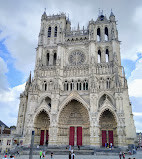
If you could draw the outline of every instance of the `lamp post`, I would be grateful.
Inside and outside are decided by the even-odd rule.
[[[33,150],[34,138],[34,131],[32,131],[31,140],[30,151],[29,155],[29,159],[32,159],[33,157]]]

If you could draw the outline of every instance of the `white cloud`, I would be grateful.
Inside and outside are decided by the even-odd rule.
[[[6,64],[2,58],[0,56],[0,92],[2,92],[4,90],[8,89],[8,82],[5,74],[8,72],[8,69]]]
[[[2,120],[5,124],[9,126],[14,125],[16,125],[17,121],[18,111],[19,105],[19,101],[20,93],[23,92],[23,91],[25,87],[25,82],[24,84],[11,88],[9,88],[9,90],[1,92],[0,93],[0,120]]]
[[[136,65],[135,70],[132,71],[131,75],[128,80],[129,91],[129,95],[131,96],[138,97],[142,97],[142,59],[139,59],[136,63]]]
[[[134,116],[141,116],[142,118],[142,112],[133,112]]]
[[[138,97],[142,97],[142,79],[137,79],[133,80],[131,83],[130,81],[129,88],[129,95],[131,96]]]

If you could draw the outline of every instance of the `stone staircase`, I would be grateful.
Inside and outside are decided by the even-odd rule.
[[[113,155],[118,155],[121,150],[120,148],[113,148],[112,150],[104,148],[98,148],[96,149],[92,147],[86,146],[81,146],[79,151],[78,149],[79,148],[75,146],[74,149],[74,153],[77,155],[108,155],[106,156]],[[39,153],[41,150],[45,152],[47,154],[51,154],[52,151],[54,155],[67,155],[69,154],[69,150],[64,147],[52,147],[40,146],[39,148],[35,147],[33,147],[33,155],[39,155]],[[29,155],[30,149],[29,147],[18,147],[14,149],[10,152],[14,154],[15,153],[18,151],[19,151],[21,155]]]

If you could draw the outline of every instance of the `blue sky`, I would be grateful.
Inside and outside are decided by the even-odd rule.
[[[141,39],[142,31],[142,0],[133,1],[125,0],[126,1],[120,0],[107,0],[109,1],[103,0],[71,0],[73,1],[67,0],[39,0],[22,1],[14,0],[7,0],[3,1],[0,1],[0,111],[0,118],[3,122],[9,126],[16,125],[18,112],[19,101],[19,97],[20,93],[24,90],[24,86],[25,82],[29,75],[31,70],[33,75],[36,51],[38,36],[40,28],[40,19],[45,7],[47,8],[47,15],[54,14],[63,12],[68,13],[73,27],[77,27],[78,22],[80,23],[80,27],[87,27],[88,21],[92,19],[96,20],[98,15],[99,8],[103,9],[107,17],[109,16],[112,8],[118,22],[117,23],[119,38],[121,42],[121,49],[122,65],[124,66],[126,75],[128,82],[130,99],[132,103],[132,107],[137,131],[142,131],[142,72],[142,37]]]

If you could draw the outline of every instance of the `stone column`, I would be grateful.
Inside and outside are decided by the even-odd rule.
[[[49,65],[53,65],[53,54],[54,53],[50,54],[49,61]]]
[[[101,56],[101,62],[106,62],[105,53],[105,49],[102,49]]]

